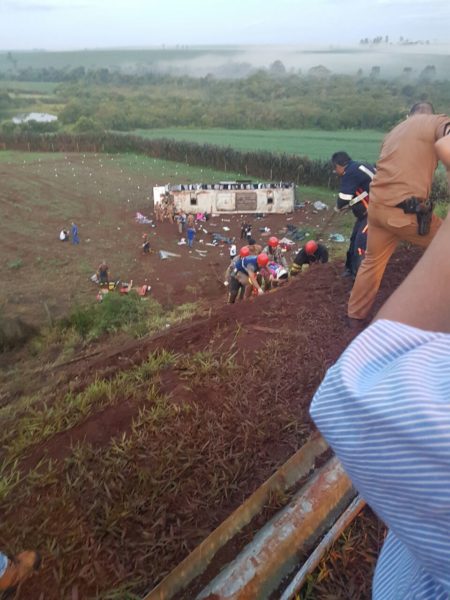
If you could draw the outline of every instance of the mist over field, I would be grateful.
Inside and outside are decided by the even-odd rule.
[[[275,66],[288,72],[307,74],[312,68],[323,67],[334,74],[370,75],[374,68],[382,78],[401,77],[417,79],[427,67],[434,67],[434,77],[441,79],[450,79],[450,44],[407,43],[401,44],[383,42],[375,44],[362,44],[346,47],[340,46],[186,46],[137,49],[106,49],[57,52],[40,50],[0,52],[0,71],[13,74],[19,70],[29,68],[74,68],[82,66],[88,69],[104,68],[130,74],[163,73],[178,76],[204,77],[210,75],[220,78],[243,78],[260,69],[269,69]]]

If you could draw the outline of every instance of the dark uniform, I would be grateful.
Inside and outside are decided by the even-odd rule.
[[[291,266],[290,271],[291,275],[295,275],[301,271],[304,264],[310,264],[316,262],[324,263],[328,262],[329,257],[328,250],[324,244],[317,244],[317,251],[313,254],[308,254],[303,247],[299,251],[294,259],[293,263]]]
[[[356,219],[352,232],[346,259],[345,268],[348,273],[355,277],[366,250],[367,240],[367,221],[369,194],[369,187],[376,170],[374,166],[370,164],[351,160],[345,167],[345,171],[341,178],[340,188],[336,206],[339,210],[350,205],[352,211]]]

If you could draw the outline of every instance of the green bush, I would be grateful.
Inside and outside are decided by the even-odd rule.
[[[20,269],[23,265],[23,262],[21,258],[17,258],[19,259],[16,259],[9,261],[7,265],[9,269],[16,270]]]
[[[141,321],[145,316],[147,309],[146,305],[136,293],[132,292],[126,295],[121,295],[117,293],[106,294],[101,303],[83,307],[76,307],[71,314],[68,319],[63,320],[62,325],[63,329],[73,328],[84,338],[93,338],[97,337],[103,333],[115,331],[126,328]]]

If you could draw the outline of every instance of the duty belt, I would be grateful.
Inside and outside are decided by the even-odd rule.
[[[423,236],[429,234],[434,204],[430,199],[421,199],[413,196],[406,199],[395,206],[401,208],[405,214],[415,214],[417,219],[418,229],[418,234]]]

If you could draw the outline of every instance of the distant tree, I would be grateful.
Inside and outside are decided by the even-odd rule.
[[[17,69],[18,59],[12,55],[13,54],[9,51],[6,56],[6,60],[12,65],[14,69]]]
[[[322,65],[318,65],[313,67],[309,69],[308,74],[310,76],[314,78],[321,79],[325,79],[331,76],[331,72],[329,69]]]
[[[64,124],[71,124],[76,122],[83,116],[87,116],[89,113],[88,109],[82,106],[80,102],[76,101],[70,101],[62,110],[59,115],[59,120]]]
[[[103,130],[99,123],[93,119],[85,116],[81,116],[73,126],[72,129],[74,133],[97,133]]]
[[[436,69],[434,65],[427,65],[422,71],[419,76],[419,81],[422,82],[429,82],[433,81],[436,77]]]
[[[381,70],[380,66],[373,66],[370,73],[370,77],[371,79],[375,79],[379,77],[380,75]]]
[[[11,120],[6,120],[1,123],[1,129],[2,133],[10,135],[11,134],[15,132],[17,128],[16,124]]]
[[[269,69],[269,73],[274,76],[282,76],[286,75],[286,69],[284,65],[281,60],[276,60],[270,65]]]
[[[24,132],[39,133],[50,133],[58,131],[59,127],[58,121],[40,122],[35,120],[31,120],[24,123],[19,126],[20,131]]]

